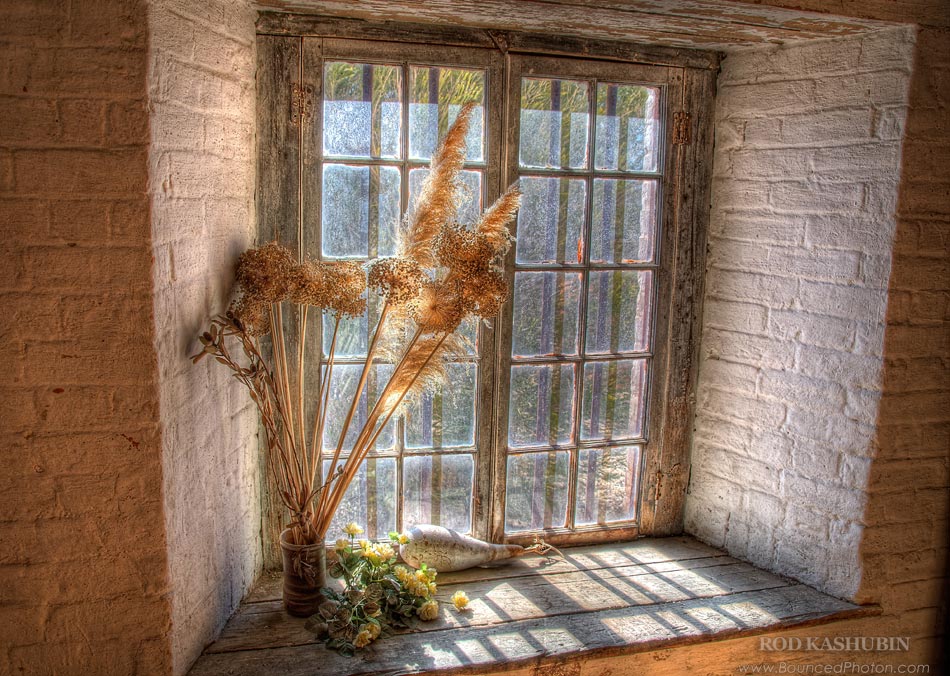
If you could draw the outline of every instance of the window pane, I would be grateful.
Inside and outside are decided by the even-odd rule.
[[[422,448],[431,449],[472,446],[475,442],[475,399],[477,366],[472,363],[451,363],[446,365],[446,380],[433,392],[426,392],[408,406],[405,415],[406,447],[416,449]]]
[[[591,237],[591,263],[644,263],[652,261],[654,253],[654,235],[656,219],[656,181],[601,179],[596,179],[593,184],[592,195],[593,200],[592,211],[593,231]]]
[[[439,140],[445,135],[464,104],[473,101],[482,104],[484,100],[485,76],[483,71],[450,68],[412,66],[410,71],[409,136],[409,157],[413,159],[430,160]],[[466,160],[471,161],[482,161],[484,157],[483,147],[484,129],[484,106],[480,105],[472,112],[466,143]]]
[[[543,452],[509,455],[507,463],[506,519],[506,532],[565,527],[567,511],[568,452]]]
[[[640,458],[640,446],[621,447],[579,451],[575,524],[579,526],[630,520],[636,518],[637,486]]]
[[[659,89],[641,86],[609,84],[600,83],[597,87],[597,115],[595,165],[596,169],[630,171],[656,171],[658,165]]]
[[[328,541],[334,541],[343,536],[342,527],[351,521],[364,526],[366,539],[386,539],[388,533],[396,529],[396,461],[392,458],[367,458],[361,465],[335,513],[326,537]],[[329,471],[330,461],[323,461],[323,474]]]
[[[646,360],[639,359],[592,362],[584,364],[583,381],[582,414],[580,433],[582,440],[622,440],[642,437],[647,373]]]
[[[326,64],[324,82],[324,122],[323,137],[324,155],[375,158],[399,158],[401,110],[400,98],[401,88],[400,68],[393,66],[332,62]]]
[[[644,351],[649,348],[650,314],[652,299],[652,271],[628,271],[593,271],[589,274],[586,349],[587,354],[600,354],[621,352]]]
[[[512,328],[512,356],[571,355],[577,353],[577,334],[581,285],[581,273],[548,272],[519,272],[515,274]]]
[[[552,79],[523,78],[521,91],[520,154],[521,167],[554,168],[583,168],[587,166],[589,117],[589,89],[586,82]]]
[[[474,466],[473,456],[465,455],[408,456],[404,460],[403,501],[403,531],[416,524],[428,523],[443,526],[465,534],[471,531]]]
[[[362,364],[335,364],[332,373],[324,434],[324,453],[332,453],[337,447],[340,434],[357,388],[362,370]],[[345,441],[344,451],[351,450],[368,417],[369,412],[388,381],[393,368],[391,364],[380,364],[371,368],[356,411],[349,427]],[[374,446],[376,450],[392,449],[394,443],[395,415],[377,439]]]
[[[341,319],[337,333],[335,353],[337,358],[354,358],[365,357],[368,347],[368,325],[375,329],[384,300],[379,296],[370,292],[367,299],[367,312],[358,317]],[[323,335],[322,346],[324,359],[328,358],[330,346],[333,339],[335,316],[328,312],[323,314]]]
[[[509,446],[522,447],[568,444],[573,435],[574,366],[569,364],[558,365],[527,365],[513,366],[511,370],[509,417]]]
[[[479,217],[481,210],[481,195],[482,175],[480,171],[467,171],[460,171],[459,177],[461,184],[461,206],[456,216],[457,220],[461,223],[466,224],[474,223]],[[410,205],[414,205],[424,181],[429,172],[429,168],[419,168],[410,170],[409,177]]]
[[[392,255],[395,250],[395,235],[400,216],[400,176],[398,168],[381,166],[354,166],[338,164],[325,164],[323,169],[322,228],[322,255],[331,258],[353,257],[364,258],[380,255]]]
[[[516,246],[516,262],[521,263],[535,264],[554,263],[582,263],[586,213],[586,182],[581,179],[568,179],[533,177],[522,177],[519,184],[523,193],[522,204],[518,214],[518,234]]]

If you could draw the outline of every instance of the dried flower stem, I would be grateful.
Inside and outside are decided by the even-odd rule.
[[[389,314],[389,302],[384,302],[361,372],[360,379],[342,428],[336,448],[326,476],[332,476],[335,470],[342,451],[348,430],[359,404],[361,395],[368,379],[369,372],[372,367],[386,320]],[[318,515],[323,513],[328,498],[326,490],[320,500],[317,511]],[[322,529],[324,533],[329,527],[329,519]]]

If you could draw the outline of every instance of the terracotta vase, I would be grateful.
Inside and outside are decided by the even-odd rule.
[[[326,549],[324,543],[297,545],[289,541],[291,530],[287,529],[280,534],[280,543],[283,565],[283,604],[289,614],[300,617],[308,617],[316,613],[319,606],[325,599],[321,591],[327,585],[326,560]]]

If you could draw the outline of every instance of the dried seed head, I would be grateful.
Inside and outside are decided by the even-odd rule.
[[[428,281],[428,277],[416,261],[403,258],[382,258],[375,261],[370,265],[368,286],[382,295],[392,304],[396,306],[401,306],[415,299],[418,295],[423,285]]]

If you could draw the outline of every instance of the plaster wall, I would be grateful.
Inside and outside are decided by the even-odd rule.
[[[238,605],[261,569],[260,496],[256,410],[246,392],[226,368],[209,358],[194,366],[188,358],[201,348],[196,336],[207,328],[210,317],[227,310],[237,256],[254,241],[255,126],[255,13],[243,3],[220,1],[196,3],[183,0],[162,0],[148,4],[150,46],[148,79],[151,120],[149,159],[155,325],[155,351],[158,364],[164,485],[163,492],[172,626],[170,640],[174,674],[184,673]]]

